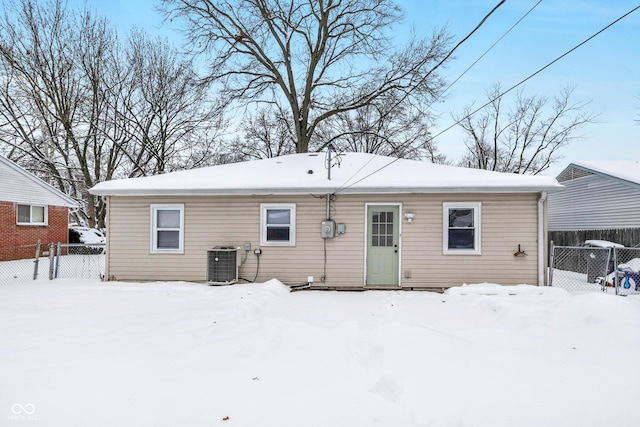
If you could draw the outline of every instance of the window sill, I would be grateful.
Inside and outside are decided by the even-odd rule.
[[[469,256],[476,255],[481,255],[481,251],[471,250],[445,250],[444,252],[443,250],[443,255],[452,255],[456,256],[463,255],[471,255]]]

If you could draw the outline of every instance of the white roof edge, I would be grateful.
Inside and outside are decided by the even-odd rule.
[[[156,189],[151,191],[140,189],[130,189],[99,191],[89,190],[93,194],[99,196],[206,196],[269,195],[297,195],[320,194],[409,194],[413,193],[422,194],[451,193],[535,193],[564,191],[565,187],[485,187],[479,186],[477,187],[416,187],[394,188],[368,188],[346,189],[342,190],[334,188],[267,189],[223,189],[219,190],[205,189],[200,190],[192,189],[179,190],[175,189]]]
[[[26,170],[4,156],[0,155],[0,162],[5,164],[17,172],[29,179],[36,184],[63,200],[65,203],[58,206],[64,206],[68,207],[75,208],[80,206],[76,201],[62,192],[44,181]]]

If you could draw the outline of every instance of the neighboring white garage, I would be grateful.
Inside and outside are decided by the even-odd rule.
[[[620,243],[628,247],[640,245],[640,161],[635,160],[627,161],[584,161],[571,163],[563,172],[558,175],[557,180],[566,187],[566,191],[549,194],[548,215],[548,228],[551,240],[557,245],[576,245],[590,239],[606,240]]]

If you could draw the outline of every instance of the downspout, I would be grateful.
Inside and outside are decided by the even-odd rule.
[[[545,246],[544,244],[546,240],[544,234],[544,208],[545,202],[547,198],[547,192],[543,190],[540,194],[537,207],[538,211],[538,286],[545,286],[545,265],[544,258]]]
[[[105,218],[105,225],[107,229],[105,244],[105,252],[106,250],[105,258],[105,267],[104,276],[102,277],[102,281],[111,281],[110,268],[110,255],[111,251],[110,244],[110,237],[111,233],[109,232],[111,228],[110,221],[110,196],[101,196],[105,202],[105,207],[106,211]]]

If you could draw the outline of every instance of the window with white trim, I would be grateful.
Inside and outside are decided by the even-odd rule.
[[[443,252],[446,254],[480,254],[480,238],[481,234],[480,227],[480,215],[481,203],[443,203]]]
[[[151,205],[151,253],[183,253],[184,235],[184,204],[176,204],[174,205]]]
[[[261,204],[261,245],[270,246],[295,246],[295,231],[296,215],[295,204]]]
[[[17,204],[17,225],[47,225],[48,219],[47,206],[41,205],[35,205]]]

